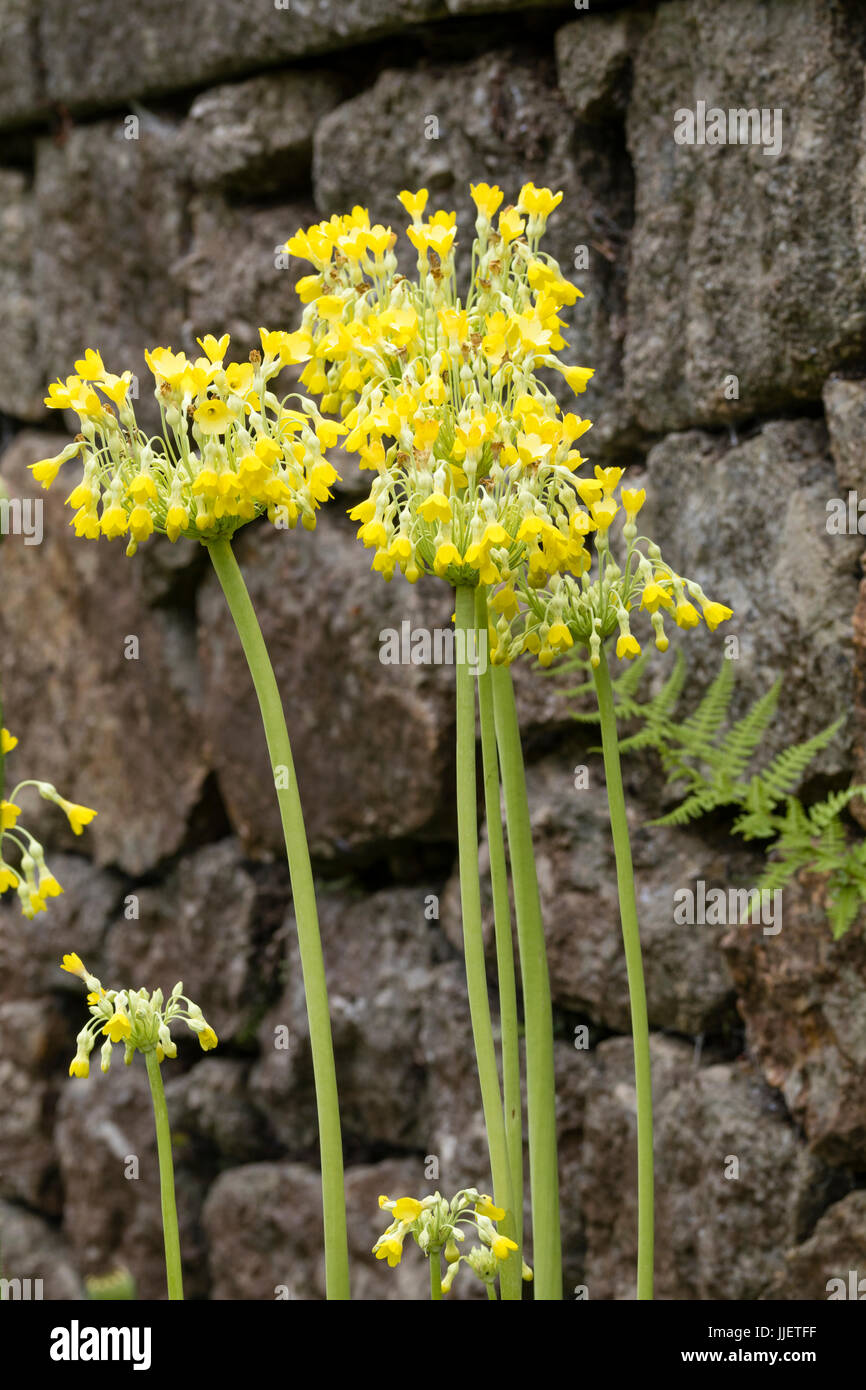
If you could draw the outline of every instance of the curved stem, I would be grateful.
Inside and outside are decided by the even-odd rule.
[[[556,1121],[552,1003],[520,735],[511,673],[507,666],[493,666],[491,671],[496,731],[506,809],[506,818],[514,893],[524,1008],[530,1181],[533,1238],[534,1298],[544,1300],[562,1300],[562,1268]]]
[[[442,1300],[441,1271],[440,1255],[438,1251],[433,1253],[429,1256],[431,1291],[431,1300]]]
[[[489,1003],[482,928],[478,849],[474,680],[470,666],[472,655],[478,656],[474,590],[463,585],[456,590],[455,612],[456,634],[456,763],[459,867],[464,954],[470,1010],[495,1199],[511,1218],[514,1212],[503,1109]]]
[[[634,1052],[637,1107],[638,1220],[637,1300],[653,1300],[654,1191],[651,1068],[647,1010],[632,861],[623,787],[612,689],[606,656],[603,649],[594,676],[599,707],[607,794],[616,861],[619,902],[627,970]]]
[[[499,767],[496,741],[491,676],[487,656],[488,607],[486,589],[480,585],[476,592],[476,623],[480,636],[478,672],[477,676],[485,804],[495,931],[499,995],[504,1111],[513,1205],[510,1222],[503,1223],[503,1233],[517,1243],[518,1249],[503,1265],[500,1276],[503,1299],[520,1300],[522,1296],[523,1222],[523,1150],[520,1054],[517,997],[508,877],[502,819]]]
[[[342,1301],[349,1298],[348,1252],[341,1130],[327,987],[311,865],[297,781],[283,707],[264,639],[251,601],[229,541],[221,540],[207,545],[241,641],[259,701],[277,793],[288,858],[310,1034],[319,1127],[323,1201],[327,1298]]]
[[[168,1296],[169,1300],[183,1300],[183,1291],[180,1246],[175,1194],[171,1139],[168,1114],[159,1061],[155,1049],[145,1053],[145,1058],[153,1105],[157,1143]]]

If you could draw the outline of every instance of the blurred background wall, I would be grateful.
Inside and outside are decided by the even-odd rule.
[[[862,117],[866,15],[854,0],[688,0],[616,6],[470,0],[138,1],[0,0],[0,473],[13,497],[35,496],[26,465],[61,448],[69,425],[42,405],[46,386],[90,346],[140,376],[146,413],[145,345],[195,349],[196,334],[230,331],[241,359],[258,343],[258,326],[292,326],[300,311],[292,285],[305,268],[278,249],[301,224],[360,202],[399,229],[398,190],[428,186],[432,205],[469,213],[468,182],[498,182],[513,200],[526,178],[564,191],[546,244],[581,285],[570,359],[597,369],[580,406],[596,423],[584,446],[592,462],[626,464],[649,491],[646,526],[672,563],[734,609],[739,707],[785,676],[769,750],[846,718],[804,791],[816,794],[864,777],[862,538],[827,534],[827,500],[866,492],[866,156]],[[7,724],[21,740],[7,773],[47,778],[100,813],[81,841],[33,807],[65,894],[30,925],[7,900],[0,909],[0,1233],[5,1275],[44,1278],[45,1298],[81,1297],[82,1276],[128,1265],[144,1298],[162,1297],[163,1273],[152,1121],[143,1066],[71,1082],[65,1073],[84,1014],[79,983],[57,969],[61,953],[75,949],[107,984],[169,988],[180,977],[221,1035],[215,1055],[186,1044],[166,1072],[175,1132],[188,1297],[321,1297],[323,1283],[311,1068],[279,825],[258,713],[221,596],[194,546],[152,540],[130,561],[119,546],[72,541],[62,482],[45,499],[43,544],[0,543],[0,659]],[[248,527],[237,546],[284,690],[318,877],[341,1090],[357,1298],[422,1296],[420,1259],[389,1272],[368,1253],[381,1224],[376,1196],[485,1181],[485,1152],[461,962],[452,805],[453,707],[449,670],[381,665],[378,633],[387,626],[448,624],[451,604],[436,584],[383,586],[345,514],[366,483],[350,465],[314,536]],[[686,1299],[825,1298],[827,1280],[862,1266],[866,1226],[866,956],[860,923],[834,944],[818,878],[786,890],[783,931],[673,923],[673,892],[688,886],[756,882],[764,859],[717,821],[678,831],[645,828],[663,806],[659,768],[648,756],[627,761],[657,1085],[659,1297]],[[601,765],[559,682],[525,668],[517,674],[557,1018],[567,1288],[601,1299],[633,1297],[634,1103],[626,989]],[[781,110],[781,147],[677,144],[675,112],[698,104]],[[718,670],[722,641],[688,638],[691,699]]]

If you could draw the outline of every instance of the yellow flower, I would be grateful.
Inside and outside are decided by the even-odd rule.
[[[432,522],[440,521],[445,522],[451,520],[452,516],[451,504],[447,496],[440,490],[431,494],[418,508],[419,513],[425,521]]]
[[[505,1211],[494,1204],[491,1197],[486,1194],[480,1194],[475,1208],[476,1212],[488,1218],[493,1221],[500,1221],[504,1219],[505,1215]]]
[[[525,222],[516,208],[510,207],[502,212],[499,219],[498,229],[504,241],[508,244],[521,235],[525,228]]]
[[[383,1239],[374,1250],[377,1259],[387,1259],[388,1266],[392,1268],[397,1266],[401,1261],[403,1250],[402,1243],[394,1237]]]
[[[702,604],[702,609],[705,620],[710,631],[714,631],[720,623],[731,618],[733,614],[731,609],[722,604],[717,602],[708,601]]]
[[[626,658],[633,659],[640,654],[640,645],[631,633],[624,633],[619,636],[616,646],[616,654],[617,658],[622,659]]]
[[[405,209],[414,220],[420,219],[426,208],[429,196],[428,189],[422,189],[414,193],[404,190],[398,194],[399,200]]]
[[[61,963],[61,969],[67,972],[75,975],[82,979],[86,978],[87,973],[80,957],[75,953],[68,953],[63,956]]]
[[[422,1203],[416,1199],[409,1197],[404,1197],[396,1200],[393,1209],[394,1219],[400,1222],[407,1223],[414,1222],[421,1213],[423,1209]]]
[[[0,895],[10,888],[18,888],[19,880],[16,874],[7,865],[0,865]]]
[[[107,1022],[101,1031],[115,1044],[124,1040],[130,1036],[132,1030],[130,1021],[126,1014],[117,1011]]]
[[[200,338],[196,340],[212,364],[221,363],[230,344],[230,336],[227,332],[218,340],[211,334],[207,334],[204,339]]]
[[[508,1258],[510,1252],[518,1249],[518,1245],[507,1237],[498,1233],[491,1239],[491,1248],[495,1256],[498,1260],[502,1261]]]
[[[4,756],[13,750],[18,744],[19,740],[3,727],[0,731],[0,755]]]
[[[59,796],[58,803],[67,816],[71,828],[77,836],[82,834],[83,828],[91,822],[98,815],[97,811],[82,805],[70,802]]]
[[[477,185],[470,185],[470,192],[478,210],[487,220],[492,221],[504,198],[504,192],[497,186],[491,186],[486,183],[481,183]]]
[[[86,1058],[77,1057],[70,1063],[69,1070],[70,1077],[87,1078],[89,1074],[89,1060]]]
[[[224,402],[216,399],[208,399],[201,403],[194,411],[194,418],[203,434],[224,434],[230,425],[236,418],[234,414]]]
[[[568,385],[575,394],[581,394],[586,388],[588,382],[594,374],[595,369],[575,366],[562,369],[562,374]]]
[[[13,803],[3,799],[0,803],[0,831],[6,831],[14,827],[21,812],[21,808]]]
[[[198,1033],[198,1039],[202,1050],[206,1051],[214,1049],[217,1045],[218,1039],[216,1032],[209,1026],[207,1026]]]

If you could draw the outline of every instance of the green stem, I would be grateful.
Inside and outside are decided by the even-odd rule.
[[[470,667],[471,653],[478,655],[474,592],[463,585],[456,590],[455,614],[457,659],[456,664],[456,764],[459,866],[465,966],[472,1027],[493,1182],[495,1202],[512,1218],[514,1211],[503,1108],[490,1010],[483,942],[478,851],[474,680]]]
[[[507,865],[502,820],[499,767],[496,742],[491,675],[485,647],[479,647],[478,692],[486,818],[489,851],[498,975],[505,1127],[511,1184],[514,1204],[510,1220],[502,1224],[503,1233],[517,1243],[519,1249],[503,1265],[500,1276],[503,1299],[518,1301],[522,1298],[523,1218],[523,1148],[520,1055],[517,996]],[[483,642],[488,630],[488,611],[486,589],[480,585],[476,592],[476,624]]]
[[[492,1283],[486,1281],[487,1296],[490,1301],[497,1301],[497,1296],[496,1291]]]
[[[616,862],[620,911],[627,970],[634,1053],[637,1108],[638,1220],[637,1300],[653,1300],[654,1191],[651,1068],[647,1010],[632,861],[624,795],[612,688],[605,654],[603,649],[594,676],[599,708],[606,784]]]
[[[507,666],[494,666],[491,671],[496,731],[505,801],[508,842],[512,871],[524,1007],[530,1183],[533,1240],[534,1296],[537,1300],[562,1300],[562,1269],[556,1122],[552,1002],[520,736],[511,672]]]
[[[145,1053],[147,1072],[150,1085],[155,1121],[160,1178],[161,1203],[168,1292],[169,1300],[183,1300],[183,1291],[180,1246],[175,1194],[171,1138],[168,1114],[159,1061],[155,1049]]]
[[[431,1291],[431,1300],[442,1300],[441,1273],[440,1255],[438,1251],[433,1253],[429,1256]]]
[[[318,920],[314,883],[298,786],[282,702],[258,620],[229,541],[221,539],[207,546],[241,641],[259,701],[276,787],[288,859],[309,1025],[319,1127],[323,1201],[327,1299],[344,1300],[349,1298],[348,1252],[341,1130],[326,978]]]

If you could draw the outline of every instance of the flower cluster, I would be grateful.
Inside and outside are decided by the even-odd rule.
[[[456,214],[438,212],[426,221],[427,190],[399,195],[412,221],[407,233],[418,254],[416,279],[399,274],[392,229],[374,224],[362,207],[299,232],[287,242],[287,250],[310,261],[316,271],[297,282],[312,353],[300,379],[345,426],[344,448],[359,455],[361,466],[377,473],[368,498],[352,510],[363,544],[374,551],[373,568],[389,580],[399,569],[411,583],[430,571],[456,585],[498,584],[524,563],[536,584],[557,573],[583,570],[586,533],[574,490],[574,471],[585,461],[574,446],[592,422],[563,410],[537,373],[544,367],[558,371],[576,394],[584,390],[593,370],[566,365],[557,354],[566,347],[560,311],[582,293],[563,276],[557,262],[538,248],[549,216],[563,195],[525,184],[516,205],[501,209],[503,191],[481,183],[471,189],[477,212],[471,280],[465,304],[456,291]]]
[[[498,1274],[500,1266],[519,1246],[496,1229],[496,1223],[504,1218],[505,1212],[494,1204],[490,1197],[473,1189],[460,1190],[450,1202],[438,1193],[422,1198],[403,1197],[392,1200],[385,1196],[379,1197],[379,1207],[392,1213],[392,1221],[373,1247],[373,1253],[393,1268],[401,1261],[405,1237],[410,1234],[425,1256],[438,1258],[443,1250],[448,1268],[442,1280],[442,1292],[450,1291],[461,1263],[466,1263],[483,1282],[492,1284]],[[467,1239],[463,1226],[474,1228],[481,1242],[465,1255],[460,1254],[459,1246]],[[532,1271],[524,1264],[523,1278],[531,1281]]]
[[[23,811],[17,799],[27,787],[34,787],[43,798],[57,804],[65,814],[74,833],[79,836],[97,814],[95,810],[67,800],[50,783],[28,779],[18,783],[10,794],[9,799],[0,798],[0,895],[11,889],[17,890],[23,915],[30,920],[46,908],[47,900],[60,895],[64,890],[47,865],[43,845],[18,821]],[[0,757],[4,757],[18,745],[18,740],[4,728],[0,730]],[[15,864],[9,863],[6,857],[14,848]]]
[[[137,425],[131,394],[132,376],[129,370],[119,377],[107,371],[98,352],[90,349],[75,364],[76,374],[49,387],[48,407],[76,412],[81,432],[59,455],[30,465],[35,478],[48,489],[64,464],[77,456],[83,463],[83,475],[66,500],[75,511],[71,522],[77,535],[88,539],[129,537],[129,555],[155,531],[176,542],[181,535],[204,542],[230,537],[239,527],[265,513],[278,526],[315,528],[317,508],[331,496],[330,488],[339,475],[323,454],[344,431],[300,395],[278,399],[268,385],[286,366],[305,361],[313,344],[304,331],[293,334],[260,330],[262,349],[251,352],[249,362],[224,364],[230,337],[199,339],[204,355],[193,360],[162,346],[145,353],[162,419],[162,437],[148,438]],[[291,398],[299,408],[285,405]]]
[[[175,1058],[177,1050],[170,1031],[170,1025],[174,1019],[181,1019],[197,1037],[203,1051],[217,1047],[218,1037],[204,1017],[200,1008],[182,994],[183,982],[177,982],[165,1004],[160,988],[151,994],[146,990],[105,990],[98,979],[87,970],[76,953],[63,956],[61,968],[81,979],[88,987],[87,1002],[92,1016],[77,1036],[77,1050],[68,1070],[71,1077],[87,1077],[89,1073],[89,1058],[99,1036],[106,1038],[101,1049],[101,1071],[108,1072],[113,1046],[123,1042],[125,1050],[124,1062],[130,1064],[135,1052],[155,1052],[160,1064],[166,1057]]]
[[[594,534],[595,564],[588,549],[584,569],[578,574],[553,574],[542,588],[534,586],[531,574],[519,576],[517,582],[503,584],[491,596],[490,652],[492,662],[509,662],[522,652],[532,653],[544,667],[578,643],[588,649],[593,667],[599,665],[601,645],[616,632],[616,656],[621,659],[634,659],[642,649],[630,627],[635,613],[649,617],[658,650],[665,651],[670,643],[664,627],[665,614],[681,629],[697,627],[702,618],[711,632],[732,616],[732,609],[708,598],[698,582],[682,577],[668,565],[654,541],[638,536],[636,519],[646,499],[645,489],[621,488],[623,469],[595,467],[595,477],[578,483],[576,492],[589,509],[585,517]],[[617,517],[624,518],[621,532],[625,552],[620,565],[614,557],[610,546],[611,528]]]

